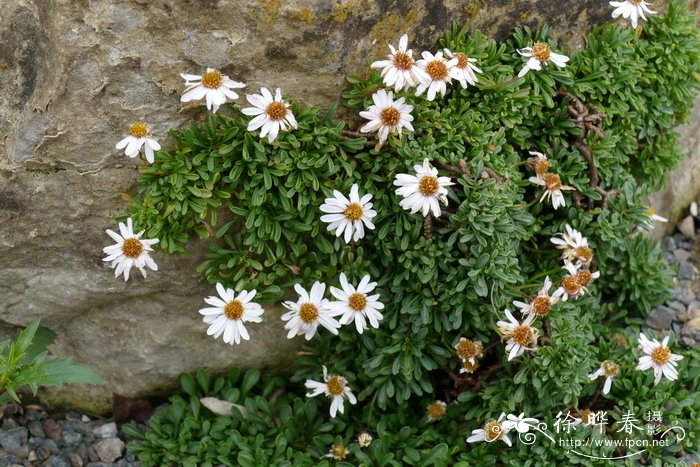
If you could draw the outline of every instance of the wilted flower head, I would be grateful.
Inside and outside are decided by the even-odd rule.
[[[446,411],[446,403],[440,400],[436,400],[428,405],[427,410],[427,415],[428,421],[437,421],[441,419],[445,415]]]
[[[605,381],[602,392],[604,394],[608,394],[611,388],[612,380],[619,372],[619,367],[616,363],[611,360],[606,360],[601,364],[600,368],[593,373],[588,376],[591,381],[595,380],[601,376],[605,376]]]
[[[509,429],[501,423],[505,417],[505,413],[502,413],[498,420],[490,420],[485,423],[484,428],[472,430],[472,435],[467,440],[467,442],[471,443],[483,441],[489,442],[489,443],[497,440],[501,440],[510,447],[512,443],[507,434]]]
[[[370,434],[366,432],[363,432],[358,435],[358,443],[362,448],[369,447],[373,439],[373,438]]]
[[[347,383],[347,381],[343,376],[333,374],[329,375],[326,366],[322,366],[323,370],[324,381],[320,382],[312,380],[306,380],[305,384],[306,388],[312,391],[306,394],[307,397],[315,397],[321,394],[324,394],[332,399],[330,410],[331,417],[334,418],[337,412],[344,413],[344,399],[347,398],[351,404],[356,404],[357,400]]]

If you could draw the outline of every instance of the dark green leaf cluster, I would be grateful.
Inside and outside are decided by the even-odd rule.
[[[690,378],[648,389],[651,374],[624,370],[612,394],[602,398],[587,377],[608,357],[635,365],[630,343],[609,350],[612,328],[627,325],[637,330],[641,317],[670,294],[670,270],[657,250],[640,232],[650,223],[644,201],[682,157],[673,128],[687,117],[696,92],[700,45],[694,17],[674,1],[666,15],[653,16],[640,32],[609,25],[595,29],[563,70],[548,63],[542,71],[515,78],[525,62],[516,50],[543,41],[560,53],[548,30],[517,29],[510,39],[500,43],[453,26],[439,45],[478,59],[479,85],[463,89],[456,83],[434,102],[399,92],[413,108],[415,131],[391,136],[384,146],[354,135],[329,112],[292,106],[300,127],[269,144],[246,131],[247,121],[237,111],[173,133],[174,147],[158,152],[155,164],[141,169],[140,195],[129,207],[130,217],[168,252],[185,251],[190,236],[215,237],[200,269],[211,283],[220,282],[237,290],[257,288],[261,301],[277,300],[297,282],[308,288],[315,279],[335,286],[342,271],[355,283],[366,273],[378,282],[384,317],[379,328],[358,335],[352,325],[341,329],[339,337],[318,333],[289,385],[280,381],[278,388],[298,389],[306,378],[319,380],[322,364],[345,377],[361,401],[341,423],[307,419],[308,410],[326,410],[312,400],[255,398],[260,404],[248,412],[296,416],[312,432],[297,445],[295,432],[282,436],[289,444],[276,447],[287,425],[277,420],[229,422],[244,463],[289,459],[318,461],[337,435],[347,444],[351,435],[366,428],[380,439],[369,451],[351,450],[358,460],[381,465],[419,464],[428,457],[432,464],[538,461],[532,465],[581,462],[561,448],[538,444],[500,451],[491,444],[465,445],[468,434],[505,410],[551,421],[559,410],[603,409],[618,417],[623,407],[613,405],[611,396],[628,398],[634,410],[661,410],[655,405],[675,391],[693,401],[670,413],[668,421],[697,419],[698,398],[682,388]],[[508,362],[494,326],[514,300],[526,301],[539,291],[547,275],[557,284],[562,278],[561,251],[554,249],[549,238],[564,231],[565,223],[585,234],[595,254],[592,269],[602,272],[584,298],[556,304],[547,316],[535,322],[541,333],[540,349]],[[156,418],[162,427],[173,425],[170,444],[156,455],[162,435],[152,428],[142,439],[150,446],[145,462],[168,461],[193,448],[193,462],[220,462],[235,455],[215,443],[197,444],[211,429],[202,430],[201,412],[176,399],[182,409],[177,422]],[[425,218],[402,210],[392,180],[426,159],[455,182],[440,218]],[[325,228],[319,207],[335,188],[346,194],[354,183],[373,196],[376,229],[349,246]],[[527,180],[535,174],[527,162],[529,150],[547,154],[551,172],[576,190],[565,194],[566,206],[557,210],[539,201],[543,189]],[[343,94],[346,109],[366,109],[382,80],[376,71],[366,78],[350,77],[351,88]],[[460,375],[454,346],[461,336],[483,342],[487,351],[474,375]],[[425,406],[436,399],[451,402],[445,419],[430,426],[424,419]],[[697,379],[697,369],[687,352],[679,373]],[[193,427],[186,440],[176,440],[184,418]],[[671,451],[649,450],[650,459],[667,459]],[[249,401],[243,395],[230,393],[227,401]]]

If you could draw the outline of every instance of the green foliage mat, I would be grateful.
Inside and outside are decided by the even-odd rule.
[[[343,327],[337,337],[322,331],[306,347],[291,382],[248,372],[242,379],[237,370],[212,382],[202,373],[183,377],[184,398],[174,397],[170,407],[154,416],[145,434],[131,426],[129,434],[142,441],[130,445],[145,464],[323,465],[331,443],[349,444],[348,462],[369,465],[564,465],[593,462],[543,439],[530,446],[515,440],[513,448],[491,443],[466,444],[470,432],[502,413],[522,413],[551,423],[559,411],[607,410],[612,423],[630,409],[639,418],[649,411],[662,411],[665,427],[677,422],[687,430],[685,440],[666,448],[650,447],[637,459],[670,465],[686,452],[697,452],[699,398],[694,391],[699,382],[698,350],[681,351],[672,339],[673,352],[686,356],[679,364],[680,380],[652,386],[652,373],[636,371],[635,337],[647,312],[670,296],[673,276],[659,249],[637,231],[650,224],[645,198],[663,185],[665,176],[682,157],[674,128],[688,117],[698,84],[700,45],[695,19],[682,3],[672,2],[667,14],[654,16],[638,30],[607,25],[592,30],[585,49],[572,52],[567,68],[548,67],[513,80],[524,61],[515,51],[536,41],[551,43],[547,30],[518,29],[503,43],[455,28],[446,33],[439,46],[466,53],[483,70],[477,86],[449,88],[447,95],[432,102],[405,94],[413,109],[415,131],[393,137],[381,148],[347,130],[334,113],[292,105],[299,127],[270,144],[246,130],[248,119],[231,106],[231,116],[217,115],[172,134],[176,144],[157,153],[155,164],[141,168],[139,196],[129,207],[129,214],[166,252],[185,252],[192,234],[213,240],[200,270],[209,281],[239,290],[256,288],[261,303],[279,300],[296,282],[308,287],[315,280],[335,285],[341,271],[355,284],[366,273],[378,282],[385,313],[379,328],[358,335],[353,326]],[[600,274],[585,298],[558,303],[544,320],[539,350],[508,362],[499,341],[494,324],[513,303],[537,292],[547,274],[557,283],[564,274],[551,240],[567,223],[587,236]],[[443,215],[430,221],[401,209],[392,180],[426,158],[455,182]],[[318,208],[335,188],[346,194],[354,182],[373,197],[376,229],[351,246],[327,231]],[[328,420],[328,400],[304,398],[304,379],[320,380],[321,364],[347,378],[360,401],[342,416]],[[529,150],[545,153],[562,182],[577,189],[566,193],[567,206],[558,210],[537,202],[543,191],[527,179],[535,174],[525,163]],[[489,350],[474,375],[459,375],[454,346],[461,336],[482,341]],[[366,109],[382,82],[376,71],[367,79],[352,77],[343,101],[346,109]],[[587,376],[608,358],[622,366],[609,395],[600,395]],[[246,406],[246,416],[219,417],[200,407],[198,396],[211,395]],[[449,402],[443,419],[429,424],[424,414],[428,404],[437,399]],[[360,431],[370,431],[375,441],[364,451],[353,441]],[[615,456],[615,448],[601,448],[597,455]]]

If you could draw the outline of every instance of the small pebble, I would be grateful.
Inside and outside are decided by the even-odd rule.
[[[69,453],[69,458],[72,467],[83,467],[84,465],[83,459],[78,454],[73,452],[74,453]]]
[[[101,461],[110,463],[114,462],[121,457],[125,446],[125,443],[118,438],[108,438],[100,441],[94,445],[94,448]]]
[[[691,279],[695,276],[695,272],[693,264],[688,261],[680,261],[679,265],[677,278],[682,280]]]
[[[11,451],[15,450],[19,448],[27,442],[28,436],[28,432],[26,428],[21,427],[17,427],[9,430],[0,430],[0,446],[7,451]]]
[[[677,227],[680,232],[688,239],[693,239],[695,236],[695,232],[694,219],[692,215],[688,215],[679,223]]]
[[[673,251],[673,254],[677,260],[676,262],[688,261],[691,257],[691,253],[687,250],[678,248]]]
[[[116,423],[111,422],[100,426],[95,427],[92,431],[96,435],[101,438],[111,438],[116,437],[118,432]]]
[[[693,201],[690,206],[690,214],[695,217],[698,217],[699,212],[698,207],[698,205],[696,201]]]
[[[648,326],[654,329],[658,330],[662,330],[669,329],[673,320],[676,316],[676,312],[672,309],[666,306],[662,305],[654,309],[648,316],[646,322]]]
[[[46,437],[50,439],[55,441],[60,439],[62,430],[60,426],[53,419],[49,418],[44,421],[43,426],[44,432],[46,433]]]
[[[36,437],[45,437],[45,433],[41,422],[37,420],[33,421],[28,422],[27,427],[31,436]]]

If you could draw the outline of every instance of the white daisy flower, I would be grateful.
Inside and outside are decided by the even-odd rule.
[[[497,326],[500,333],[509,338],[505,349],[508,356],[509,361],[523,354],[525,350],[533,350],[536,346],[539,335],[539,331],[536,327],[531,326],[535,319],[536,315],[532,314],[528,315],[522,323],[515,319],[507,308],[505,312],[508,321],[498,321]]]
[[[548,171],[551,166],[546,155],[542,153],[534,151],[529,151],[529,154],[536,157],[527,159],[528,165],[534,169],[538,177],[543,177]]]
[[[330,410],[331,417],[334,418],[337,412],[344,413],[344,399],[347,398],[352,405],[356,404],[357,400],[353,394],[351,388],[347,385],[347,381],[344,377],[337,375],[328,375],[326,366],[323,366],[323,370],[324,382],[320,382],[312,380],[306,380],[305,387],[311,390],[306,396],[313,397],[324,394],[332,399]]]
[[[414,130],[412,125],[413,117],[410,113],[414,107],[404,103],[404,98],[402,97],[393,102],[393,93],[381,89],[372,95],[374,104],[369,107],[367,111],[360,111],[360,116],[371,121],[360,128],[360,132],[364,133],[377,132],[381,143],[387,140],[389,133],[396,133],[400,136],[404,127],[410,131]]]
[[[141,230],[138,234],[134,234],[133,229],[132,219],[128,217],[126,225],[120,221],[119,225],[120,235],[109,229],[105,232],[117,243],[113,245],[103,248],[103,252],[108,255],[102,261],[111,261],[110,267],[115,268],[115,277],[123,273],[125,282],[128,280],[131,268],[135,266],[139,269],[145,278],[147,275],[146,266],[155,271],[159,270],[153,259],[150,257],[149,252],[154,250],[150,246],[159,242],[159,239],[139,239],[145,231]]]
[[[657,12],[650,9],[646,1],[642,0],[627,0],[622,2],[614,1],[609,2],[612,7],[615,8],[612,14],[613,20],[621,15],[626,19],[629,18],[633,28],[637,28],[638,18],[640,17],[646,21],[645,12],[648,14],[654,14]]]
[[[433,101],[438,91],[443,98],[446,92],[446,84],[453,82],[451,70],[458,64],[459,60],[455,58],[448,60],[442,56],[442,52],[438,52],[434,55],[426,51],[422,53],[422,59],[417,61],[418,67],[426,73],[430,78],[428,81],[422,82],[417,86],[415,96],[420,96],[427,88],[427,100]]]
[[[547,316],[551,310],[552,306],[558,302],[562,293],[558,288],[550,297],[549,292],[553,284],[547,275],[543,287],[533,299],[528,303],[517,301],[513,301],[513,304],[520,309],[521,313],[525,316],[533,314],[539,317]]]
[[[131,158],[135,157],[140,151],[144,146],[144,152],[147,160],[150,164],[154,162],[154,152],[161,149],[160,144],[154,139],[150,137],[150,127],[144,122],[139,121],[130,125],[129,135],[121,140],[116,144],[116,149],[121,149],[125,148],[125,155]]]
[[[412,57],[412,50],[407,50],[408,37],[405,33],[400,39],[398,51],[392,45],[388,45],[392,53],[388,55],[388,60],[375,61],[371,64],[371,68],[382,68],[381,74],[384,84],[388,87],[393,85],[395,91],[404,90],[413,87],[422,82],[430,81],[430,77],[422,70],[418,67],[415,61]]]
[[[669,336],[666,336],[660,344],[657,339],[650,340],[642,333],[639,334],[638,346],[646,355],[641,356],[636,369],[642,371],[652,368],[655,376],[654,384],[657,385],[663,376],[672,381],[678,379],[677,363],[675,362],[682,360],[684,356],[673,354],[668,346]]]
[[[566,232],[557,234],[549,240],[556,245],[556,248],[564,250],[562,257],[565,263],[574,263],[578,268],[582,265],[590,265],[593,258],[594,254],[588,244],[588,240],[577,230],[566,224],[565,227]]]
[[[562,279],[560,286],[555,293],[559,294],[562,301],[566,301],[570,298],[577,298],[585,294],[583,293],[588,291],[587,286],[591,283],[593,279],[597,279],[600,275],[600,270],[592,273],[587,269],[578,269],[578,267],[571,263],[565,263],[564,268],[570,273]]]
[[[600,368],[593,373],[589,375],[589,378],[592,382],[601,376],[605,376],[605,380],[602,392],[604,394],[608,394],[611,388],[612,380],[619,372],[619,366],[614,361],[610,360],[606,360],[601,364]]]
[[[227,99],[236,99],[240,96],[232,90],[245,87],[245,84],[231,80],[229,77],[224,75],[217,69],[207,68],[207,72],[202,75],[186,74],[180,74],[185,81],[186,88],[184,93],[181,98],[181,102],[188,102],[205,98],[207,109],[214,113],[218,110],[219,106],[225,103]]]
[[[297,302],[286,301],[281,304],[290,311],[282,315],[281,319],[286,322],[285,327],[289,332],[286,338],[291,338],[298,335],[305,335],[306,340],[310,340],[315,334],[319,325],[323,326],[333,334],[337,335],[340,324],[334,317],[336,315],[328,308],[329,300],[323,297],[325,293],[326,285],[315,281],[309,293],[299,284],[295,284],[294,289],[299,294],[299,298]]]
[[[564,68],[570,57],[552,52],[549,45],[541,42],[537,42],[531,47],[527,47],[517,50],[519,54],[525,57],[530,57],[523,69],[518,73],[518,79],[526,74],[531,70],[541,70],[542,66],[551,62],[559,68]]]
[[[335,444],[331,446],[328,454],[323,457],[331,458],[335,460],[343,460],[348,454],[348,450],[346,446],[342,444],[335,445]]]
[[[514,428],[520,433],[525,433],[529,432],[530,427],[536,427],[539,422],[539,420],[535,418],[526,418],[523,413],[517,416],[513,414],[507,415],[507,420],[502,423],[503,427],[507,432]]]
[[[212,307],[200,309],[199,313],[204,316],[203,322],[210,325],[207,331],[207,335],[214,335],[215,340],[223,334],[223,341],[232,345],[241,343],[241,339],[249,340],[249,335],[243,323],[247,321],[257,323],[262,321],[263,308],[258,304],[250,301],[256,296],[256,290],[248,291],[243,290],[237,295],[232,289],[224,288],[222,284],[217,283],[216,288],[220,298],[213,296],[208,297],[203,300]]]
[[[436,400],[428,405],[427,410],[426,408],[427,414],[427,418],[429,422],[438,421],[445,415],[446,411],[446,404],[444,401]]]
[[[369,447],[372,441],[373,441],[373,437],[368,433],[367,432],[363,432],[358,435],[358,443],[361,448]]]
[[[478,81],[477,77],[475,73],[482,73],[482,70],[475,65],[476,59],[469,57],[463,52],[453,52],[446,48],[444,50],[446,56],[450,59],[457,59],[457,64],[450,69],[450,76],[460,82],[460,83],[463,88],[467,88],[468,84],[474,86]]]
[[[438,177],[438,173],[437,169],[431,166],[427,158],[423,160],[423,165],[415,165],[414,168],[416,175],[404,174],[397,174],[393,184],[400,187],[396,190],[396,194],[404,197],[400,204],[403,209],[408,210],[412,213],[421,212],[423,216],[427,216],[430,210],[436,218],[441,215],[440,201],[446,205],[448,204],[446,187],[454,184],[449,177]]]
[[[472,430],[472,435],[466,441],[470,443],[485,441],[489,443],[498,440],[502,440],[507,446],[511,447],[512,443],[507,434],[508,430],[501,422],[505,416],[503,412],[497,420],[491,420],[486,422],[483,429],[478,429]]]
[[[247,131],[254,131],[261,127],[260,138],[268,137],[268,142],[272,143],[277,137],[280,131],[288,131],[290,127],[296,129],[297,127],[297,122],[292,112],[289,108],[290,104],[283,102],[280,88],[276,88],[274,99],[268,88],[262,87],[261,94],[247,94],[246,98],[250,104],[254,106],[242,109],[243,114],[250,116],[256,116],[248,123]]]
[[[336,190],[333,191],[334,198],[326,198],[325,203],[320,206],[321,211],[328,214],[321,216],[321,221],[329,223],[327,230],[331,231],[335,230],[335,234],[339,237],[344,233],[344,239],[347,244],[352,240],[357,241],[364,237],[365,233],[364,228],[374,229],[375,225],[371,222],[377,213],[372,208],[373,204],[370,202],[372,198],[372,194],[366,194],[360,199],[357,184],[353,184],[350,191],[349,199],[345,197],[342,193]]]
[[[545,187],[545,191],[540,200],[541,203],[546,199],[551,197],[552,207],[557,210],[559,206],[565,206],[565,199],[562,193],[562,190],[576,190],[572,187],[568,186],[562,184],[559,175],[550,173],[543,174],[545,175],[534,177],[530,177],[529,181],[538,185]]]
[[[473,341],[462,337],[459,341],[455,346],[456,353],[463,361],[467,361],[473,365],[476,364],[477,359],[481,358],[483,355],[483,344],[479,341]]]
[[[648,225],[649,228],[653,228],[655,224],[655,222],[659,222],[664,223],[668,222],[668,219],[664,217],[657,215],[655,210],[651,208],[649,208],[647,214],[649,222]]]
[[[379,300],[379,294],[369,295],[375,288],[377,284],[376,282],[370,282],[370,275],[365,275],[360,282],[357,287],[352,286],[348,281],[345,274],[341,272],[340,277],[341,289],[330,286],[330,292],[338,301],[331,302],[328,306],[337,315],[342,315],[338,322],[344,325],[348,324],[354,321],[358,333],[362,334],[367,325],[367,319],[373,328],[378,328],[383,316],[378,310],[384,309],[384,305]]]

